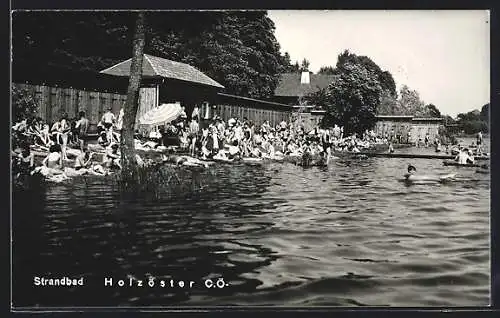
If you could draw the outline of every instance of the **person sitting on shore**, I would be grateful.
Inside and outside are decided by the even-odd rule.
[[[61,169],[63,166],[63,159],[61,153],[61,146],[58,144],[56,144],[51,146],[49,150],[49,154],[47,156],[42,162],[42,164],[46,166],[47,168],[56,169]]]
[[[49,153],[46,158],[42,162],[42,166],[35,169],[35,172],[38,171],[44,176],[49,177],[56,175],[64,175],[63,166],[63,160],[61,152],[61,147],[59,144],[55,144],[50,146]]]
[[[107,135],[105,131],[102,131],[97,141],[99,145],[103,147],[104,148],[108,147],[110,144],[110,143],[107,138]]]
[[[104,166],[108,168],[113,168],[115,167],[121,169],[122,167],[120,163],[120,155],[118,152],[118,148],[119,148],[118,144],[114,143],[107,149],[103,162]]]
[[[61,133],[61,125],[60,121],[55,121],[50,130],[52,141],[57,144],[62,144],[62,141],[60,137]]]
[[[75,161],[75,165],[74,166],[75,170],[82,170],[90,168],[92,165],[92,160],[91,160],[94,153],[90,152],[91,151],[87,148],[89,147],[84,147],[83,150],[80,155],[78,155]]]
[[[231,159],[237,159],[241,156],[239,156],[240,153],[239,144],[237,140],[234,140],[232,144],[228,148],[228,158]]]
[[[28,143],[24,143],[26,144],[23,144],[21,153],[17,155],[17,166],[19,173],[25,174],[27,175],[31,173],[31,172],[34,168],[34,155],[35,154],[31,153],[30,146]]]
[[[49,125],[45,123],[42,127],[42,128],[35,138],[35,145],[48,149],[53,143],[50,137]]]

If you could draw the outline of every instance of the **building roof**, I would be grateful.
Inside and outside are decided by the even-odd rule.
[[[256,106],[262,108],[280,109],[283,110],[290,110],[290,105],[275,102],[256,99],[224,93],[218,93],[216,94],[224,100],[228,100],[227,99],[250,103],[254,106]]]
[[[413,116],[409,115],[377,115],[376,118],[379,119],[409,119],[413,119]]]
[[[444,119],[445,118],[435,117],[415,117],[411,119],[414,121],[443,121]]]
[[[334,75],[316,74],[310,74],[310,84],[301,84],[301,73],[282,73],[280,79],[280,80],[275,90],[274,95],[278,96],[297,97],[306,95],[317,91],[325,88],[332,82],[335,76]]]
[[[144,53],[143,64],[143,77],[157,77],[178,80],[195,83],[218,88],[223,88],[225,87],[192,66],[187,64],[145,54]],[[100,73],[116,76],[127,77],[130,75],[131,58],[101,71]]]

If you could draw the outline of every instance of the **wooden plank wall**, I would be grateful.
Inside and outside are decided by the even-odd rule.
[[[262,124],[264,121],[268,120],[271,126],[276,126],[282,121],[288,121],[291,113],[288,111],[272,110],[268,110],[260,108],[254,107],[248,106],[250,107],[235,105],[229,105],[225,104],[223,105],[216,105],[214,112],[226,122],[231,118],[237,118],[241,120],[245,117],[252,121],[258,125]],[[202,113],[204,117],[206,108],[202,106]],[[214,116],[213,111],[210,115],[211,119]]]
[[[60,119],[63,112],[67,113],[69,118],[78,118],[78,111],[84,111],[92,126],[96,126],[104,113],[111,107],[116,116],[126,101],[126,95],[107,92],[101,92],[82,90],[71,88],[52,87],[42,85],[20,84],[12,84],[19,88],[28,90],[39,104],[38,116],[50,124]],[[156,105],[156,87],[144,87],[140,89],[140,104],[138,113],[142,114]]]

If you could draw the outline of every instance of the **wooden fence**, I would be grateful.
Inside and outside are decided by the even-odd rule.
[[[16,88],[25,89],[33,96],[38,105],[38,116],[47,122],[51,124],[59,119],[63,113],[67,114],[69,118],[78,118],[78,111],[85,111],[91,125],[95,127],[109,107],[111,107],[116,116],[126,101],[126,95],[113,93],[82,90],[73,88],[52,87],[42,85],[20,84],[13,84]],[[156,105],[156,87],[144,87],[140,89],[140,101],[137,118]]]
[[[262,124],[264,121],[268,120],[271,126],[276,126],[282,121],[288,121],[290,117],[290,112],[277,110],[271,110],[259,108],[254,108],[246,106],[232,105],[216,105],[214,112],[219,116],[225,121],[229,120],[231,118],[237,118],[241,120],[245,117],[252,121],[258,125]]]

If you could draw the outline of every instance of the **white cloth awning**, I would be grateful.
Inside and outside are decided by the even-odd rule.
[[[143,115],[139,119],[139,124],[144,125],[160,125],[171,122],[179,117],[182,111],[182,107],[181,107],[180,103],[174,103],[170,104],[163,104],[150,110]]]

